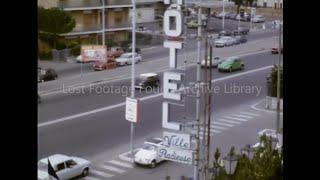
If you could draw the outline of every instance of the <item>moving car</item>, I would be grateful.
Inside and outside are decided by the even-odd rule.
[[[234,45],[236,43],[236,39],[232,37],[228,36],[225,36],[221,37],[218,39],[214,41],[214,45],[217,47],[222,47]]]
[[[236,44],[239,44],[247,42],[247,38],[244,36],[235,36],[236,42]]]
[[[84,177],[88,175],[91,163],[91,162],[82,158],[76,157],[72,157],[60,154],[57,154],[50,156],[47,158],[44,158],[38,161],[38,180],[49,180],[48,176],[48,158],[49,160],[53,168],[60,180],[67,180],[76,177],[80,176]]]
[[[261,15],[256,15],[252,18],[252,22],[255,23],[265,22],[265,18]]]
[[[238,57],[231,57],[229,58],[218,65],[218,71],[220,72],[222,71],[231,72],[235,70],[240,70],[244,69],[244,64],[240,58]]]
[[[279,52],[279,47],[274,47],[271,49],[271,53],[274,54],[278,54]],[[283,55],[283,48],[281,48],[281,52]]]
[[[115,59],[115,60],[117,64],[117,65],[121,66],[126,65],[130,65],[132,60],[132,56],[135,56],[134,57],[134,62],[137,63],[141,61],[142,60],[141,56],[137,53],[135,53],[132,55],[131,51],[130,53],[125,53],[120,56],[120,57]]]
[[[196,20],[192,20],[188,22],[187,25],[188,28],[197,28],[198,26],[198,24]]]
[[[224,60],[220,59],[220,57],[216,56],[214,58],[213,56],[211,67],[217,67],[219,63],[220,63]],[[210,57],[208,57],[207,64],[207,66],[205,66],[205,60],[202,60],[201,63],[201,67],[208,67],[209,69],[210,65]]]
[[[116,62],[114,59],[109,59],[107,62],[103,61],[96,61],[93,65],[94,70],[97,71],[101,71],[107,69],[115,68],[117,63]]]
[[[55,70],[50,68],[48,69],[43,69],[39,67],[38,68],[38,82],[50,81],[53,80],[57,79],[58,76]]]
[[[147,165],[151,167],[151,168],[155,168],[157,164],[163,161],[165,161],[164,160],[158,157],[158,153],[157,149],[161,146],[162,146],[162,142],[163,142],[161,138],[153,138],[151,139],[150,139],[145,142],[144,143],[142,147],[134,156],[134,162],[137,164],[143,165]]]
[[[143,73],[145,74],[140,74],[140,77],[136,80],[135,84],[135,88],[138,89],[143,89],[157,87],[160,85],[160,79],[158,74],[154,73]]]

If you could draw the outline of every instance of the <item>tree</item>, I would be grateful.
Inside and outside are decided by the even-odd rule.
[[[60,34],[66,33],[70,32],[74,28],[76,23],[73,17],[68,13],[58,8],[55,8],[45,9],[42,7],[38,7],[38,29],[39,33],[37,34],[41,34],[51,38],[52,39],[54,48],[56,48],[57,39]]]

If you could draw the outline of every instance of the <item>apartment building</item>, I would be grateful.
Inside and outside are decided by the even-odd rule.
[[[129,15],[129,11],[132,7],[131,0],[38,0],[38,6],[41,6],[45,8],[56,7],[68,12],[72,15],[76,22],[75,28],[71,32],[64,34],[60,34],[67,39],[79,39],[83,42],[98,42],[99,39],[101,41],[102,33],[105,32],[106,40],[111,39],[116,42],[120,42],[128,40],[130,32],[132,28],[131,21]],[[105,28],[103,31],[103,8],[104,10]]]
[[[167,6],[166,4],[165,6],[163,0],[136,0],[136,8],[137,20],[136,18],[137,23],[143,23],[154,22],[157,20],[161,20],[161,16],[162,17]],[[130,17],[132,16],[132,10],[129,11]]]
[[[283,8],[283,0],[257,0],[257,6],[262,7],[267,7],[280,8],[278,7]]]

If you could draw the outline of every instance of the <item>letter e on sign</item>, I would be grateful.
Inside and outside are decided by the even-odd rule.
[[[182,74],[178,73],[166,72],[164,72],[163,76],[164,82],[163,89],[163,97],[169,99],[180,101],[181,99],[181,94],[177,92],[172,93],[174,92],[171,91],[178,91],[178,84],[171,81],[173,80],[177,81],[181,81],[182,77]]]

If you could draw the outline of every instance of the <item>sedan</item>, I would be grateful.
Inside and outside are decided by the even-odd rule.
[[[240,58],[238,57],[233,57],[229,58],[218,65],[218,71],[222,71],[231,72],[235,70],[243,70],[244,68],[244,64]]]
[[[60,154],[56,154],[42,159],[38,162],[38,180],[49,180],[48,176],[48,163],[50,160],[50,163],[57,176],[58,176],[60,180],[67,180],[76,177],[80,176],[84,177],[88,175],[91,162],[82,158],[76,157],[72,157]]]
[[[274,47],[271,49],[271,53],[274,54],[278,54],[279,52],[279,47]],[[281,48],[281,52],[283,55],[283,48]]]
[[[236,44],[239,44],[247,42],[247,38],[244,36],[237,36],[235,37],[236,41]]]
[[[48,69],[43,69],[39,67],[38,70],[38,82],[41,82],[54,80],[58,78],[58,76],[55,70],[50,68]]]
[[[228,36],[224,36],[220,38],[215,41],[214,43],[216,47],[222,47],[234,45],[236,43],[236,39],[232,37]]]
[[[157,87],[160,85],[160,79],[158,74],[154,73],[143,73],[145,74],[140,74],[140,77],[136,80],[135,84],[135,88],[138,89],[146,89],[150,88]]]
[[[219,63],[220,63],[224,60],[220,59],[220,57],[216,56],[212,59],[211,67],[215,68],[216,67],[217,67]],[[208,66],[206,66],[205,61],[206,60],[201,61],[201,67],[205,67],[210,67],[210,58],[208,55],[207,65]]]
[[[115,60],[118,66],[128,65],[132,64],[132,53],[126,53],[122,54],[118,59],[117,57]],[[142,60],[141,55],[140,55],[136,53],[134,53],[134,62],[137,63],[141,61]]]
[[[256,15],[252,18],[252,22],[255,23],[265,22],[265,18],[261,15]]]
[[[134,163],[142,165],[147,165],[151,167],[151,168],[155,168],[157,164],[165,160],[163,160],[163,159],[158,156],[158,149],[161,145],[162,147],[162,139],[160,138],[153,138],[145,142],[144,143],[142,147],[134,156]]]

